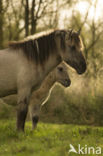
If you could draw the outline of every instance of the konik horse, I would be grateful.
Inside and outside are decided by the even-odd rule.
[[[42,82],[47,75],[58,65],[63,61],[65,61],[65,62],[76,70],[78,74],[81,74],[85,72],[86,68],[86,62],[82,52],[82,42],[78,33],[74,31],[64,30],[55,30],[51,32],[31,39],[16,42],[12,42],[10,43],[8,48],[3,50],[0,50],[0,97],[2,97],[13,94],[17,94],[18,96],[17,124],[17,129],[20,130],[24,130],[24,125],[28,109],[28,106],[30,98],[32,91],[33,91],[39,88]]]

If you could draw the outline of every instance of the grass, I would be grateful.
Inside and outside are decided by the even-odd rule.
[[[85,145],[94,147],[99,146],[103,149],[103,128],[99,127],[82,126],[72,125],[67,125],[49,124],[39,123],[37,129],[34,131],[31,130],[31,122],[27,122],[26,124],[26,128],[25,133],[18,133],[15,129],[15,120],[11,120],[9,119],[7,120],[0,120],[0,156],[48,156],[69,156],[67,155],[74,156],[79,154],[77,154],[72,153],[68,154],[69,146],[69,144],[72,144],[76,149],[78,144],[81,144],[81,146],[85,146]]]

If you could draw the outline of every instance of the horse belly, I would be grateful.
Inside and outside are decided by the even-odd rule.
[[[0,97],[6,96],[12,94],[16,92],[16,76],[17,74],[16,75],[17,71],[16,66],[17,66],[16,62],[15,57],[13,58],[7,55],[7,53],[3,52],[4,53],[0,53]]]
[[[2,74],[0,69],[0,96],[4,96],[12,94],[16,92],[16,79],[13,77],[15,76],[10,73],[9,72],[9,71],[5,73],[5,69]]]
[[[17,89],[16,90],[17,86],[16,88],[16,83],[10,80],[10,81],[6,79],[1,80],[1,77],[0,80],[0,97],[7,96],[8,95],[15,94]]]

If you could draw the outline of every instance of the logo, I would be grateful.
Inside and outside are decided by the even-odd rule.
[[[71,144],[70,143],[70,148],[68,152],[69,153],[83,154],[99,154],[97,155],[102,154],[101,147],[88,147],[86,144],[83,148],[79,143],[77,149],[75,149],[75,147]]]

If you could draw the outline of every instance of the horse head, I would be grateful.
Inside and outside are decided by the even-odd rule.
[[[56,32],[57,34],[55,35],[59,36],[60,42],[57,43],[61,43],[59,45],[60,49],[59,49],[62,60],[66,61],[65,62],[76,70],[78,74],[81,74],[85,72],[86,68],[86,63],[85,59],[83,55],[83,46],[82,41],[79,35],[79,33],[71,30],[72,31],[60,30]]]

